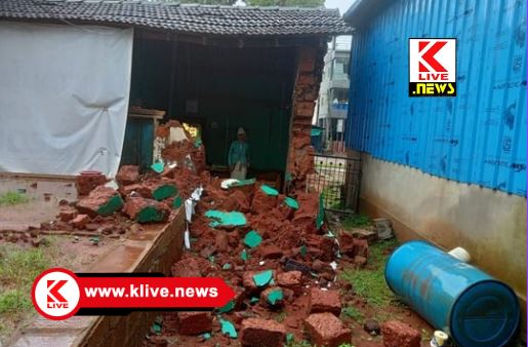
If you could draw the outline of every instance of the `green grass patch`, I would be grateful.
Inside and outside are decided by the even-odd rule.
[[[346,229],[358,228],[370,226],[372,223],[369,217],[365,215],[361,214],[357,214],[357,215],[350,216],[344,219],[341,224]]]
[[[383,307],[389,305],[395,298],[394,294],[389,290],[384,278],[384,273],[385,263],[388,256],[387,251],[399,245],[395,239],[376,243],[369,248],[368,267],[361,269],[347,268],[342,272],[341,277],[352,284],[357,295],[367,300],[369,304],[375,307]]]
[[[364,317],[362,313],[356,308],[352,306],[348,306],[348,307],[343,308],[342,312],[340,313],[344,316],[354,320],[361,323],[363,321]]]
[[[23,290],[19,289],[15,289],[13,290],[9,290],[5,292],[0,295],[0,314],[11,313],[17,312],[17,311],[31,308],[32,305],[31,300],[28,300],[29,293]]]
[[[5,243],[7,244],[0,244],[0,335],[8,335],[18,322],[19,322],[32,312],[32,305],[30,292],[33,281],[37,275],[52,265],[52,258],[49,254],[48,246],[43,246],[39,248],[22,248],[15,244]]]
[[[314,347],[312,344],[305,340],[299,341],[294,340],[289,342],[288,341],[285,345],[284,343],[284,347]]]
[[[26,203],[30,200],[29,199],[26,194],[14,191],[9,191],[2,194],[0,194],[0,206],[11,206]]]

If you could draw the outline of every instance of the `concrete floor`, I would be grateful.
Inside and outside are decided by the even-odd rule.
[[[22,231],[26,230],[30,227],[39,227],[40,223],[48,221],[52,219],[57,215],[58,211],[59,202],[64,199],[69,201],[73,201],[77,199],[77,193],[73,177],[41,177],[22,175],[0,174],[0,195],[10,191],[20,192],[26,194],[29,199],[27,203],[11,206],[0,206],[0,231]]]

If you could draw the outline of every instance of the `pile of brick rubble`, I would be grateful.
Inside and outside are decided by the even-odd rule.
[[[340,319],[342,296],[347,290],[346,285],[337,280],[338,261],[342,257],[359,268],[368,262],[368,244],[373,241],[370,235],[343,233],[336,235],[327,228],[319,195],[299,189],[286,195],[280,193],[274,188],[254,180],[248,180],[226,187],[221,178],[211,176],[205,168],[205,158],[203,145],[186,132],[179,123],[173,121],[157,130],[157,141],[163,143],[160,163],[153,165],[152,170],[141,175],[137,166],[126,165],[121,167],[116,177],[117,185],[96,172],[85,172],[77,177],[79,200],[73,203],[64,202],[55,221],[41,225],[45,229],[81,230],[104,235],[117,235],[129,232],[141,232],[141,224],[166,222],[175,217],[178,208],[189,208],[193,211],[187,214],[188,222],[187,249],[182,258],[172,267],[172,275],[184,277],[222,277],[234,290],[237,296],[224,307],[211,312],[165,312],[160,321],[155,322],[144,343],[149,346],[166,346],[171,339],[177,338],[178,344],[188,346],[223,346],[238,342],[245,346],[282,346],[289,341],[306,339],[319,346],[338,346],[351,341],[351,331]],[[410,347],[415,345],[416,331],[395,321],[382,328],[387,341],[406,341]],[[189,207],[184,202],[191,197],[197,187],[201,191]],[[173,127],[179,129],[179,141],[170,141]],[[374,326],[371,330],[373,334],[380,334],[380,326]]]

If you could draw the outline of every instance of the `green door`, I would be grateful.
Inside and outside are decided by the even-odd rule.
[[[126,127],[121,161],[121,165],[138,165],[141,169],[145,169],[149,168],[153,160],[153,152],[154,130],[153,120],[149,119],[132,117],[128,117]]]

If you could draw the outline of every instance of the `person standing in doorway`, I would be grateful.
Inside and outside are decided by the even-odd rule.
[[[249,147],[247,142],[247,138],[245,130],[243,128],[239,128],[237,132],[237,140],[233,141],[230,147],[228,155],[228,161],[229,169],[231,174],[231,178],[233,178],[241,180],[246,179],[247,169],[249,166]]]

